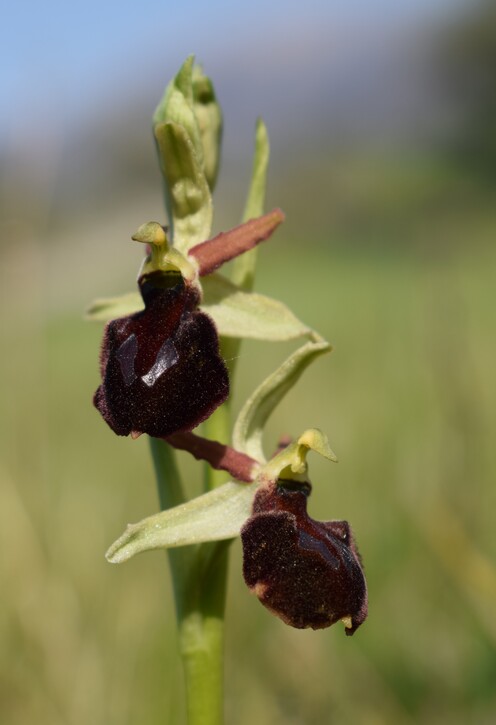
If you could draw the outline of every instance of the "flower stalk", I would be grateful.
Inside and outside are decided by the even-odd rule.
[[[168,554],[172,577],[179,636],[179,645],[185,676],[188,725],[223,725],[223,676],[225,599],[228,559],[228,542],[223,542],[169,549]],[[155,438],[149,438],[156,476],[160,505],[164,511],[185,501],[174,451],[168,443]]]
[[[186,688],[188,725],[223,725],[224,618],[229,546],[234,537],[242,535],[244,561],[243,570],[247,585],[267,608],[291,626],[321,628],[342,620],[349,635],[361,625],[367,614],[366,586],[355,542],[347,521],[315,521],[306,514],[306,500],[311,490],[307,461],[309,450],[336,462],[325,434],[310,428],[294,440],[282,439],[274,456],[267,462],[262,438],[269,416],[311,363],[332,349],[327,341],[297,318],[283,303],[252,292],[258,245],[270,237],[285,217],[280,208],[263,214],[269,150],[267,132],[261,120],[257,125],[253,172],[242,224],[212,237],[212,193],[219,167],[222,115],[211,82],[189,57],[168,87],[152,121],[163,178],[168,225],[148,221],[131,238],[146,245],[146,253],[138,277],[138,293],[95,301],[87,316],[107,322],[101,348],[101,381],[93,402],[110,428],[118,435],[149,435],[161,511],[127,527],[105,554],[110,563],[122,563],[142,551],[168,549]],[[255,389],[233,422],[230,397],[239,347],[244,337],[268,341],[301,340],[300,346]],[[184,450],[204,464],[203,495],[187,500],[174,449]],[[228,260],[233,260],[230,279],[218,271]],[[201,434],[192,431],[202,424]]]

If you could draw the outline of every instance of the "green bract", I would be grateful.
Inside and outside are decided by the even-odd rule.
[[[213,211],[209,186],[198,155],[191,139],[183,126],[172,122],[165,122],[155,126],[154,130],[161,161],[161,167],[166,183],[166,203],[174,244],[181,251],[186,251],[209,237],[212,225]]]
[[[216,101],[212,83],[194,64],[194,57],[190,56],[167,88],[163,98],[156,110],[153,119],[153,128],[156,141],[160,165],[165,184],[165,198],[174,246],[182,252],[210,237],[213,212],[211,194],[215,181],[219,163],[222,120],[220,108]]]
[[[107,550],[106,557],[111,563],[123,563],[138,553],[159,548],[168,548],[233,538],[238,535],[243,524],[250,515],[253,498],[258,484],[247,485],[235,482],[230,482],[186,503],[151,516],[135,524],[129,524],[124,534]]]
[[[216,181],[220,164],[220,153],[223,125],[221,108],[216,99],[214,88],[211,80],[203,72],[200,66],[196,65],[193,69],[192,83],[193,95],[193,106],[199,130],[203,153],[203,168],[209,187],[213,191]]]

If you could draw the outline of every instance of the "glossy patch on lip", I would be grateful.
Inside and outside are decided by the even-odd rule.
[[[151,388],[156,383],[160,376],[179,361],[179,356],[172,340],[169,338],[164,342],[159,351],[154,364],[147,374],[141,377],[142,381]]]

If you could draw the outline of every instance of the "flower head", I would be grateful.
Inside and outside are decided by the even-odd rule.
[[[311,490],[311,484],[282,480],[259,487],[254,499],[252,515],[243,526],[241,533],[243,549],[243,572],[246,583],[266,607],[288,624],[297,628],[323,629],[342,619],[348,635],[353,634],[367,616],[367,589],[359,555],[347,521],[318,522],[307,515],[307,498]]]
[[[157,222],[149,222],[138,229],[133,239],[147,244],[149,254],[144,259],[138,283],[145,309],[109,322],[105,330],[101,352],[101,384],[94,395],[94,404],[115,433],[123,435],[146,433],[155,437],[166,437],[177,432],[189,431],[210,416],[213,411],[226,400],[229,393],[229,381],[226,366],[220,354],[218,332],[212,319],[198,308],[202,292],[200,277],[210,274],[225,262],[249,250],[269,237],[285,217],[280,209],[271,212],[218,235],[193,247],[185,255],[169,244],[165,228]]]

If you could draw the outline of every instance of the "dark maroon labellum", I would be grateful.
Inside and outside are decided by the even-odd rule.
[[[143,311],[111,321],[106,328],[101,349],[101,365],[102,383],[95,393],[94,403],[110,427],[119,435],[146,433],[155,437],[165,437],[175,432],[191,430],[208,417],[229,395],[229,383],[227,370],[219,352],[219,342],[215,325],[209,316],[197,309],[199,298],[197,290],[186,284],[179,273],[154,272],[141,278],[138,283],[146,307]]]
[[[252,515],[245,524],[241,533],[243,549],[243,572],[246,583],[266,607],[288,624],[297,628],[325,628],[343,618],[347,635],[353,634],[367,616],[367,589],[359,555],[353,540],[350,527],[346,521],[318,522],[307,515],[307,498],[311,489],[310,485],[287,481],[279,481],[269,486],[261,488],[255,496]]]

